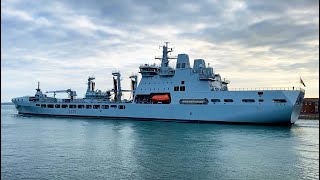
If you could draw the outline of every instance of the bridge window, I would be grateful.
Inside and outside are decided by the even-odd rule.
[[[271,102],[278,103],[286,103],[288,101],[285,99],[273,99],[273,101]]]
[[[220,102],[221,102],[220,99],[211,99],[211,102],[215,103]]]
[[[180,91],[185,91],[185,86],[180,86]]]
[[[60,108],[60,104],[56,104],[55,107],[56,108]]]
[[[179,86],[174,86],[174,91],[179,91]]]
[[[36,104],[36,106],[40,106],[40,104]]]
[[[247,103],[254,103],[256,101],[253,99],[242,99],[242,102]]]
[[[186,81],[181,81],[181,84],[184,84],[185,82]]]
[[[259,102],[264,102],[264,100],[263,99],[259,99]]]
[[[63,103],[62,108],[67,108],[67,105],[64,105]]]
[[[86,109],[91,109],[92,107],[92,105],[86,105]]]
[[[125,109],[125,106],[123,105],[119,105],[119,109]]]
[[[41,108],[46,108],[46,104],[41,104]]]
[[[117,106],[118,105],[112,105],[109,107],[114,108],[115,108],[116,110]]]
[[[224,102],[233,102],[233,99],[224,99]]]
[[[49,108],[53,108],[54,107],[53,104],[48,104],[47,108],[48,107]]]

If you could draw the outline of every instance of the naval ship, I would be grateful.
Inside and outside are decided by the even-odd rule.
[[[189,56],[186,54],[179,54],[174,57],[168,55],[174,50],[168,47],[168,41],[162,46],[162,56],[154,58],[161,60],[161,64],[144,64],[139,67],[141,78],[139,84],[137,74],[130,76],[131,82],[131,90],[125,90],[121,88],[121,75],[119,71],[112,72],[113,78],[113,88],[106,91],[102,91],[95,88],[95,77],[89,77],[87,83],[87,90],[84,98],[77,98],[77,92],[70,89],[42,92],[39,86],[39,82],[34,96],[26,96],[14,98],[12,100],[19,114],[42,115],[92,117],[106,119],[110,118],[115,119],[152,120],[195,122],[240,123],[290,125],[295,123],[301,111],[305,90],[299,87],[281,88],[232,89],[227,88],[230,81],[222,78],[220,74],[214,72],[212,67],[207,66],[204,59],[194,59],[193,66],[190,65]],[[56,98],[56,93],[67,93],[69,98]],[[123,92],[131,93],[131,99],[123,99]],[[168,62],[172,59],[176,59],[175,67],[171,67]],[[47,94],[54,94],[50,96]]]

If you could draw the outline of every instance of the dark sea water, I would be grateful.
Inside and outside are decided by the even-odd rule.
[[[300,120],[294,125],[290,127],[274,127],[266,126],[188,123],[118,120],[111,120],[76,118],[28,117],[18,115],[13,105],[1,105],[1,179],[130,179],[239,179],[319,179],[319,120]]]

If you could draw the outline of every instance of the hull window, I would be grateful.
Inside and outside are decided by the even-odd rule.
[[[211,99],[211,102],[215,103],[220,102],[221,102],[220,99]]]
[[[100,105],[93,105],[93,109],[100,109]]]
[[[117,106],[118,105],[112,105],[109,107],[114,108],[115,108],[116,110]]]
[[[76,105],[69,105],[69,108],[76,108]]]
[[[102,105],[102,109],[109,109],[109,105]]]
[[[233,102],[233,99],[224,99],[224,102]]]
[[[273,101],[271,102],[278,103],[286,103],[288,101],[285,99],[273,99]]]
[[[79,110],[80,109],[84,108],[84,105],[78,105]]]
[[[253,99],[242,99],[242,102],[247,103],[254,103],[256,101]]]

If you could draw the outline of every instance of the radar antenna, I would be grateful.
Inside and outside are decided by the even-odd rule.
[[[168,48],[168,46],[169,42],[163,42],[166,44],[162,46],[158,46],[160,47],[164,48],[163,49],[162,57],[155,57],[155,59],[157,59],[161,60],[161,68],[167,68],[169,63],[169,59],[177,59],[177,57],[170,57],[168,56],[169,52],[171,56],[171,52],[173,52],[173,48]]]

